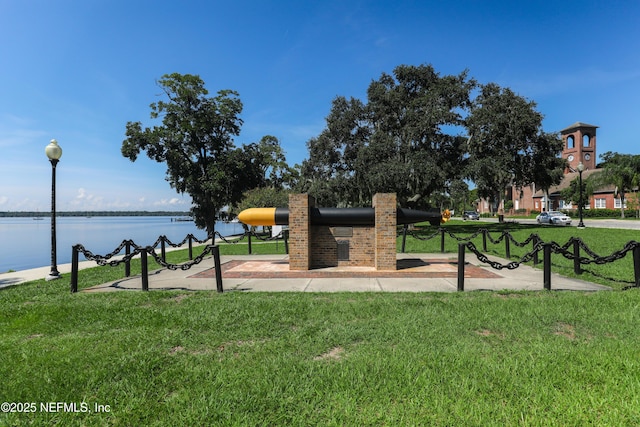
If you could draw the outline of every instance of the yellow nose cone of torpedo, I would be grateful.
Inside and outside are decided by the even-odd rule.
[[[243,223],[252,226],[270,226],[275,225],[275,208],[252,208],[241,211],[238,216],[238,220]]]
[[[442,214],[441,224],[449,221],[451,217],[451,213],[447,208]]]

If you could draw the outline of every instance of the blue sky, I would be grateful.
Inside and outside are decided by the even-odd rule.
[[[0,0],[0,211],[49,210],[51,169],[43,150],[52,138],[57,139],[64,152],[57,170],[57,210],[189,210],[190,198],[176,194],[164,180],[165,168],[141,155],[134,164],[119,154],[127,121],[151,125],[149,104],[160,99],[156,80],[166,73],[200,74],[211,94],[223,89],[237,90],[244,105],[242,131],[235,144],[256,142],[266,134],[279,138],[291,165],[307,158],[306,142],[321,132],[333,98],[341,96],[364,99],[369,83],[401,64],[432,64],[442,75],[459,73],[465,69],[481,83],[496,82],[537,103],[539,111],[545,115],[544,131],[557,131],[578,121],[600,126],[597,135],[598,152],[640,153],[636,127],[640,120],[640,1],[278,1]]]

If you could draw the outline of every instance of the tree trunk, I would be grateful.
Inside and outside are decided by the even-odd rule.
[[[215,213],[214,215],[208,216],[206,222],[206,228],[207,234],[208,236],[213,238],[214,237],[215,229]]]

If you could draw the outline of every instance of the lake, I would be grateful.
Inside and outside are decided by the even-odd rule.
[[[97,255],[104,255],[116,249],[122,241],[130,239],[140,246],[152,245],[160,235],[166,235],[171,242],[180,243],[189,233],[201,240],[206,239],[206,232],[197,228],[193,221],[172,221],[172,217],[115,217],[56,217],[57,261],[59,265],[71,262],[72,245],[81,244],[88,250]],[[0,218],[0,273],[12,270],[17,271],[51,265],[51,219],[46,217],[41,220],[35,220],[29,216],[23,218]],[[240,223],[230,223],[216,222],[216,230],[224,236],[244,233]],[[85,258],[81,254],[80,261]]]

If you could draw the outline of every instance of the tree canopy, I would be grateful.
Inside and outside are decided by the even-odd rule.
[[[508,186],[522,187],[534,183],[545,191],[562,180],[565,161],[559,157],[563,142],[557,134],[542,132],[542,115],[537,111],[535,103],[493,83],[480,86],[464,71],[456,75],[439,75],[431,65],[412,66],[402,65],[395,68],[392,76],[384,73],[370,84],[367,91],[367,101],[339,96],[334,99],[323,132],[307,142],[310,157],[303,162],[301,170],[301,187],[316,197],[320,204],[339,206],[368,205],[376,192],[396,192],[400,204],[423,208],[464,199],[465,180],[475,181],[479,196],[499,202]]]
[[[608,184],[615,186],[616,195],[620,197],[621,203],[620,209],[621,215],[621,219],[625,217],[624,209],[626,194],[631,191],[638,188],[640,184],[640,155],[622,154],[610,151],[601,155],[602,163],[599,165],[602,170],[594,179],[594,185],[599,186]]]
[[[265,137],[263,146],[255,143],[249,147],[235,148],[233,137],[239,135],[242,123],[240,116],[243,106],[238,93],[232,90],[221,90],[213,97],[209,96],[201,78],[196,75],[166,74],[157,82],[167,99],[151,103],[151,119],[161,119],[162,125],[145,127],[139,122],[128,122],[126,126],[126,137],[121,146],[122,155],[135,162],[141,150],[145,152],[150,159],[167,164],[166,181],[179,193],[188,193],[192,199],[192,212],[197,226],[205,228],[209,234],[213,234],[217,213],[225,206],[238,203],[244,191],[265,184],[265,171],[269,168],[279,168],[282,161],[282,152],[275,137]]]
[[[232,90],[219,90],[215,96],[209,96],[202,80],[196,75],[166,74],[157,82],[166,98],[151,104],[151,120],[162,120],[160,125],[144,128],[141,122],[127,122],[121,153],[134,162],[142,150],[152,159],[167,165],[166,181],[179,193],[188,193],[192,199],[192,213],[197,225],[213,233],[217,214],[224,206],[237,207],[244,196],[279,202],[288,190],[310,192],[322,206],[369,206],[374,194],[380,192],[395,192],[400,204],[417,208],[442,207],[447,203],[466,206],[469,180],[475,181],[478,196],[500,201],[509,185],[522,186],[533,183],[546,190],[561,181],[565,161],[558,156],[563,147],[559,135],[542,132],[542,114],[536,111],[535,103],[493,83],[481,86],[464,71],[456,75],[441,75],[430,65],[399,65],[391,75],[384,73],[368,87],[366,101],[338,96],[333,100],[324,130],[307,142],[309,157],[298,167],[289,167],[277,138],[271,135],[264,136],[260,141],[236,148],[232,139],[240,134],[242,105],[238,93]],[[254,193],[245,192],[255,188],[265,189]]]
[[[376,192],[395,192],[401,205],[410,201],[419,206],[429,205],[431,196],[437,192],[445,193],[453,181],[463,178],[464,150],[465,137],[459,134],[460,126],[464,124],[463,112],[470,107],[469,93],[476,83],[465,72],[450,76],[441,76],[430,65],[414,66],[401,65],[395,69],[393,76],[384,73],[369,85],[366,104],[355,98],[335,97],[324,129],[319,136],[308,141],[309,158],[303,162],[301,172],[304,189],[314,195],[320,204],[339,206],[368,205]]]
[[[580,187],[580,178],[577,177],[569,183],[569,185],[560,192],[562,199],[567,202],[571,202],[571,204],[580,205],[580,200],[582,203],[582,208],[588,207],[590,198],[594,193],[595,189],[594,185],[596,180],[592,179],[582,179],[582,190]]]
[[[516,94],[509,89],[491,83],[481,87],[481,91],[474,101],[467,123],[470,138],[468,143],[469,163],[468,176],[476,183],[479,196],[499,203],[504,195],[505,188],[512,185],[521,188],[525,185],[534,183],[545,191],[562,180],[565,161],[558,156],[563,146],[559,135],[542,132],[542,114],[536,111],[536,104]]]

